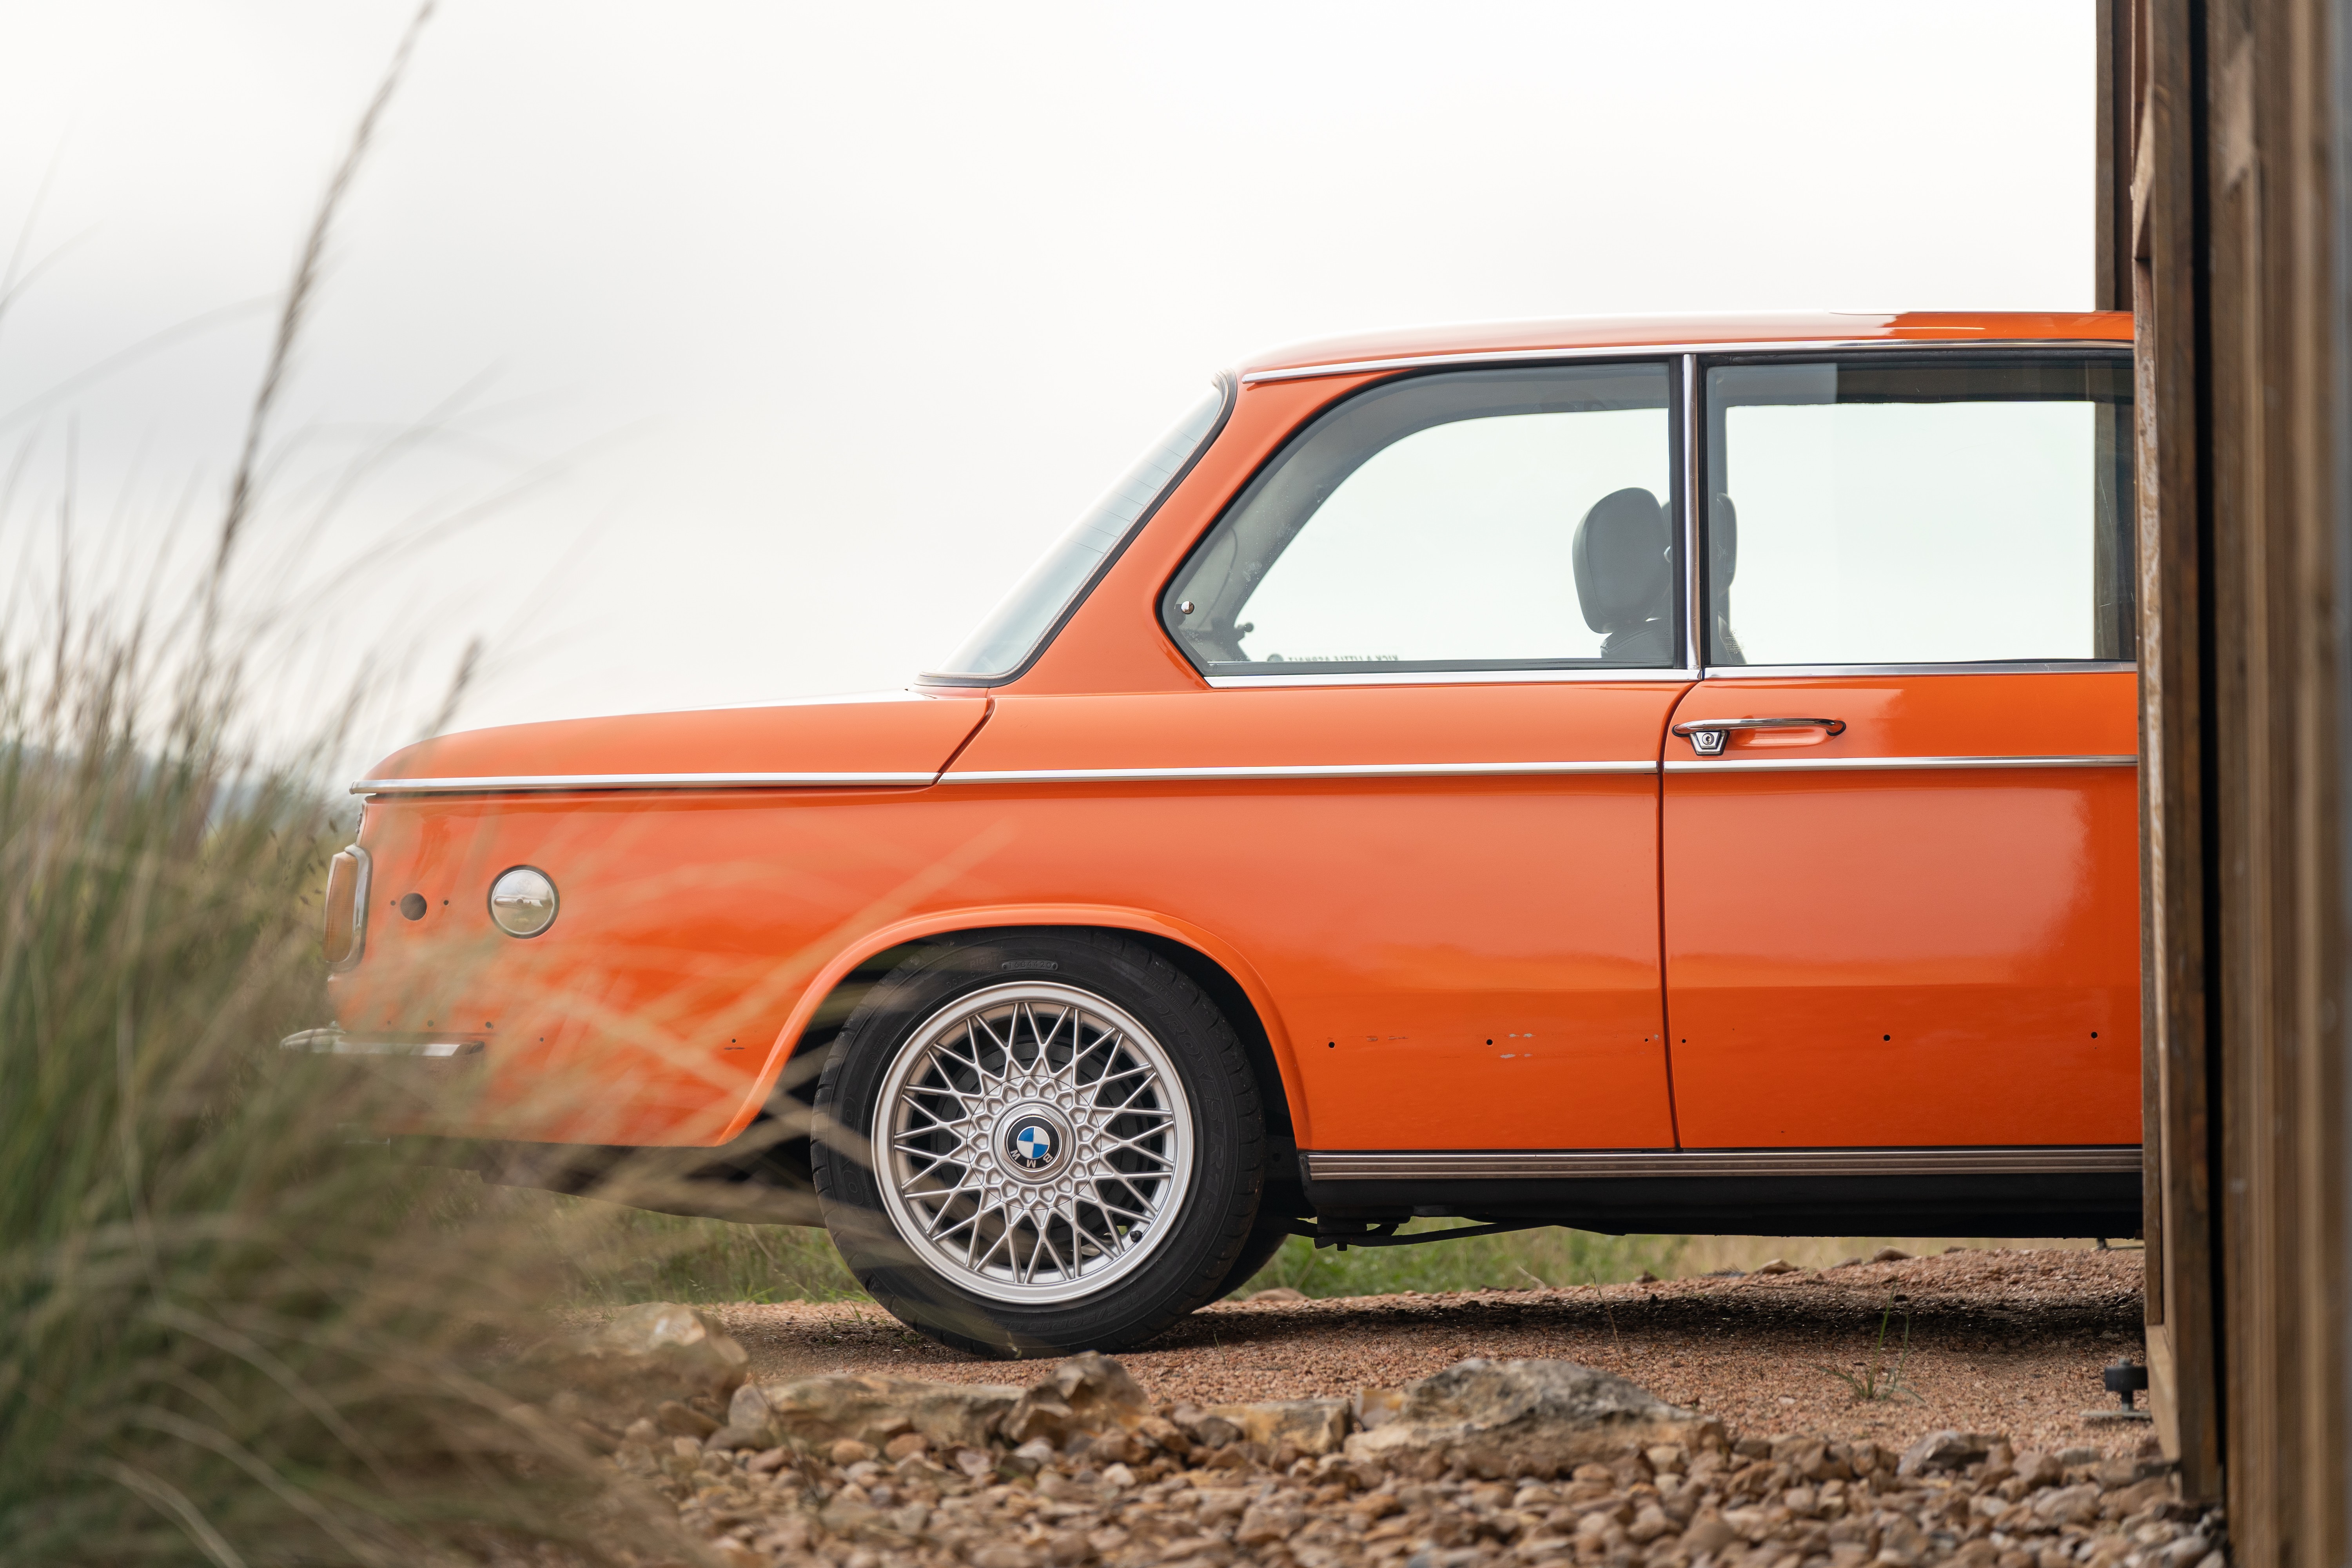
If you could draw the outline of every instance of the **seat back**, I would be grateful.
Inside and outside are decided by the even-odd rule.
[[[1592,505],[1577,526],[1572,546],[1573,573],[1581,612],[1590,629],[1603,633],[1628,631],[1671,616],[1672,597],[1669,561],[1670,529],[1664,508],[1648,489],[1631,486],[1607,494]]]

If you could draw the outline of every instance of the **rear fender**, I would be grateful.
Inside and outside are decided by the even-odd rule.
[[[928,939],[982,929],[1047,926],[1118,930],[1154,937],[1189,948],[1220,967],[1240,989],[1263,1028],[1297,1145],[1311,1146],[1307,1109],[1300,1093],[1291,1044],[1273,999],[1253,966],[1228,944],[1199,927],[1147,910],[1102,905],[1019,904],[975,907],[928,913],[877,928],[836,953],[812,977],[772,1045],[758,1078],[725,1129],[721,1142],[740,1135],[770,1101],[787,1068],[826,1000],[860,967],[890,949]]]

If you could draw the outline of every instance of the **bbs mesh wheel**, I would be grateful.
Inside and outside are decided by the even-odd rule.
[[[879,983],[843,1028],[819,1082],[814,1169],[829,1232],[861,1283],[901,1320],[943,1342],[991,1355],[1053,1353],[1131,1345],[1215,1297],[1250,1237],[1262,1181],[1264,1134],[1255,1082],[1230,1025],[1192,982],[1140,944],[1103,932],[1044,930],[986,933],[927,949]]]

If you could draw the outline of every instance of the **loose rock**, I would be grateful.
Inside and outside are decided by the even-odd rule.
[[[1552,1475],[1591,1460],[1605,1462],[1654,1446],[1672,1444],[1720,1450],[1725,1446],[1722,1426],[1711,1418],[1667,1405],[1627,1380],[1566,1362],[1528,1360],[1496,1363],[1472,1359],[1409,1385],[1376,1424],[1347,1439],[1346,1453],[1350,1459],[1391,1465],[1409,1459],[1461,1464],[1481,1476]]]
[[[1927,1470],[1954,1469],[1984,1461],[1997,1445],[2006,1445],[2005,1437],[1948,1429],[1928,1434],[1908,1447],[1897,1466],[1897,1475],[1909,1476]]]
[[[761,1392],[770,1413],[768,1425],[780,1437],[814,1444],[849,1436],[878,1449],[901,1434],[919,1433],[934,1447],[986,1447],[995,1436],[998,1425],[1021,1396],[1021,1390],[1000,1385],[947,1384],[876,1375],[837,1375],[768,1384]]]
[[[1339,1451],[1354,1423],[1349,1401],[1331,1399],[1288,1401],[1214,1406],[1205,1415],[1229,1423],[1244,1441],[1261,1447],[1270,1454],[1286,1445],[1302,1456],[1318,1457]]]
[[[745,1379],[749,1359],[741,1346],[709,1317],[693,1308],[675,1303],[647,1303],[623,1310],[597,1325],[554,1337],[526,1352],[517,1365],[518,1382],[535,1395],[561,1388],[604,1401],[648,1405],[662,1399],[727,1398]]]
[[[709,1416],[676,1400],[664,1400],[655,1409],[655,1423],[661,1431],[674,1435],[701,1438],[707,1437],[719,1429],[719,1423]]]
[[[2191,1519],[2160,1459],[2108,1460],[2078,1452],[2013,1454],[2001,1437],[1951,1430],[1931,1433],[1903,1454],[1802,1433],[1727,1436],[1714,1419],[1664,1404],[1629,1382],[1564,1362],[1465,1362],[1399,1389],[1367,1389],[1354,1399],[1150,1408],[1118,1362],[1089,1355],[1058,1363],[1031,1389],[956,1387],[903,1379],[837,1377],[740,1389],[724,1406],[708,1395],[664,1399],[617,1423],[613,1470],[667,1495],[708,1558],[733,1568],[2221,1568],[2219,1521]],[[736,1440],[755,1428],[780,1439],[757,1452]]]
[[[1047,1377],[1023,1393],[1002,1420],[1003,1435],[1016,1444],[1042,1436],[1059,1441],[1072,1434],[1136,1426],[1151,1414],[1141,1388],[1117,1361],[1091,1352],[1059,1362]]]

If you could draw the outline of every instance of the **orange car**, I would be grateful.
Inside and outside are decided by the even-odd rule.
[[[1309,346],[1222,375],[960,647],[904,693],[522,726],[443,736],[395,752],[362,781],[362,828],[334,867],[328,937],[336,1024],[289,1043],[464,1084],[411,1126],[464,1144],[492,1177],[578,1189],[632,1148],[681,1150],[710,1211],[824,1222],[874,1296],[925,1332],[985,1353],[1130,1344],[1245,1279],[1288,1234],[1377,1245],[1413,1215],[1622,1230],[2129,1235],[2138,1227],[2140,1160],[2130,319],[2121,314],[1916,314],[1551,322],[1408,332]]]

